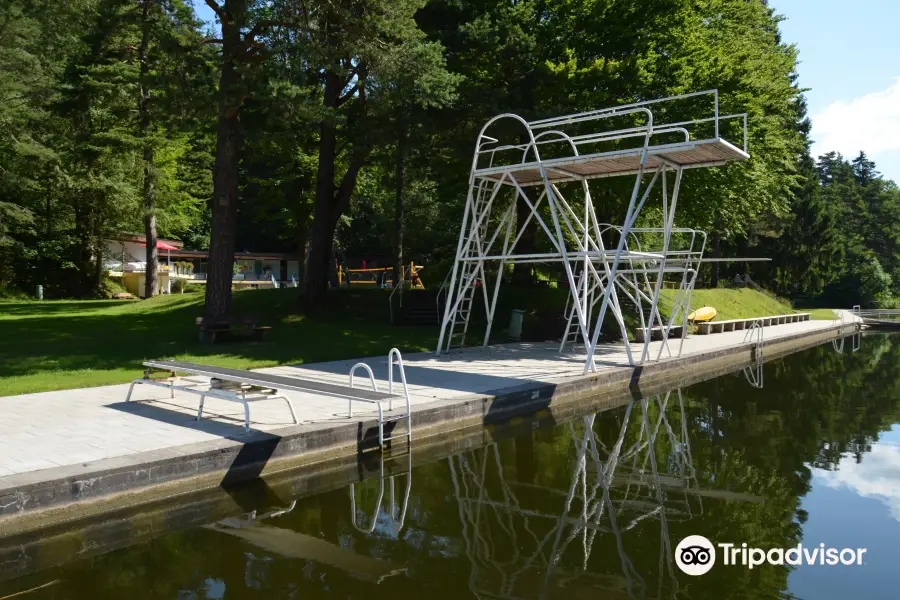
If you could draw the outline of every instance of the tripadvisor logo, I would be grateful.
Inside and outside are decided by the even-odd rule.
[[[676,548],[675,560],[678,567],[685,573],[689,575],[696,576],[705,574],[714,566],[716,559],[716,552],[712,542],[703,536],[696,535],[692,535],[683,539]]]
[[[686,574],[693,576],[704,575],[716,564],[717,552],[721,559],[721,564],[727,566],[743,566],[752,569],[767,563],[771,565],[820,565],[824,566],[847,565],[862,565],[866,548],[847,548],[839,549],[822,545],[806,547],[801,544],[791,548],[774,548],[767,550],[751,547],[746,544],[722,543],[714,544],[704,536],[692,535],[683,539],[676,548],[675,557],[676,563],[680,570]]]

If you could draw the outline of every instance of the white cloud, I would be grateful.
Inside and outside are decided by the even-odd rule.
[[[880,153],[900,150],[900,77],[885,90],[864,95],[848,101],[837,101],[830,104],[818,113],[812,116],[813,129],[812,136],[816,141],[815,150],[816,155],[831,151],[837,151],[849,158],[856,156],[861,150],[871,157],[875,157]]]
[[[838,471],[815,470],[814,474],[816,482],[835,489],[848,488],[860,496],[880,500],[890,508],[893,517],[900,522],[900,443],[882,441],[874,445],[871,451],[864,454],[862,462],[857,465],[850,456],[841,461]]]

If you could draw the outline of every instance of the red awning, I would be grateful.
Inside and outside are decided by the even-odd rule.
[[[179,250],[179,248],[165,243],[160,241],[158,241],[156,247],[161,250]],[[146,246],[146,244],[142,242],[141,246]]]

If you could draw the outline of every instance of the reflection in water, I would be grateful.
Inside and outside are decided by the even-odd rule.
[[[744,343],[750,342],[755,344],[753,351],[754,365],[743,368],[743,373],[748,382],[753,387],[762,389],[764,386],[764,360],[763,356],[764,336],[764,327],[761,320],[755,320],[745,332]]]
[[[617,439],[608,446],[593,428],[597,415],[591,415],[566,426],[575,456],[566,488],[535,484],[505,477],[499,447],[495,445],[448,459],[465,542],[465,551],[471,565],[468,584],[474,596],[496,598],[543,598],[551,588],[573,587],[583,577],[591,588],[641,597],[648,596],[648,584],[629,556],[623,538],[640,525],[641,534],[646,536],[651,521],[659,526],[659,563],[656,597],[666,588],[674,599],[678,586],[674,571],[668,519],[703,515],[702,498],[688,492],[698,487],[691,461],[689,440],[684,429],[684,402],[680,389],[627,405]],[[604,535],[613,537],[621,568],[619,575],[594,572],[588,567],[596,538]],[[682,416],[677,436],[669,422],[668,414],[673,408]],[[637,439],[628,439],[632,418],[639,424]],[[662,475],[658,463],[658,456],[664,457]],[[576,565],[573,561],[574,555],[580,555]],[[673,398],[677,406],[668,406]]]
[[[833,489],[847,488],[859,497],[877,499],[887,507],[893,519],[900,522],[900,428],[895,427],[875,445],[867,453],[864,461],[858,463],[850,461],[842,465],[840,469],[827,471],[823,470],[816,473],[816,482]]]
[[[900,340],[900,336],[868,336],[857,352],[836,353],[827,345],[765,364],[766,390],[747,385],[743,375],[721,377],[558,425],[515,435],[489,430],[495,442],[413,467],[411,455],[372,465],[378,475],[350,485],[349,474],[311,494],[305,480],[269,486],[227,502],[242,506],[242,516],[223,519],[224,512],[203,513],[203,502],[111,521],[110,525],[17,545],[0,539],[0,598],[60,580],[60,584],[29,592],[27,599],[161,598],[202,599],[372,598],[413,599],[505,598],[567,600],[606,598],[752,599],[877,597],[879,592],[896,590],[896,567],[888,537],[900,527]],[[840,542],[840,547],[870,547],[869,564],[837,572],[773,566],[750,569],[718,565],[701,577],[686,577],[674,564],[673,548],[688,534],[767,549]],[[870,504],[850,511],[850,495]]]
[[[857,329],[857,332],[851,336],[851,351],[856,352],[860,349],[862,334]],[[843,337],[832,339],[832,345],[835,352],[840,353],[844,352],[845,341],[847,336]]]
[[[286,509],[274,510],[258,516],[253,512],[244,519],[225,519],[208,528],[238,538],[268,553],[291,559],[313,560],[339,569],[355,577],[377,583],[381,582],[384,578],[401,573],[406,569],[395,569],[389,563],[363,556],[318,538],[291,530],[270,525],[265,523],[266,519],[282,516],[290,512],[295,508],[296,502],[292,502]]]
[[[395,536],[399,535],[406,517],[412,483],[412,456],[411,451],[407,456],[407,466],[405,474],[406,484],[402,505],[398,506],[395,497],[395,480],[399,475],[391,475],[387,477],[389,488],[388,510],[383,512],[382,503],[384,496],[385,475],[384,470],[384,455],[379,456],[379,490],[375,506],[375,513],[376,517],[381,514],[389,529]],[[371,518],[369,528],[362,527],[356,522],[359,516],[356,506],[356,484],[350,484],[351,512],[351,522],[358,531],[365,533],[372,533],[375,529],[377,522],[376,518]]]

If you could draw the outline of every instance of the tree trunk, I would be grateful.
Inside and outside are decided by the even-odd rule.
[[[324,306],[328,283],[329,264],[332,258],[334,228],[330,226],[334,193],[336,137],[336,128],[332,112],[337,106],[340,91],[340,78],[336,73],[328,72],[326,78],[323,103],[327,113],[320,125],[320,133],[314,219],[312,227],[310,249],[307,259],[306,284],[308,307],[315,312]]]
[[[73,204],[74,212],[75,254],[73,262],[77,265],[77,295],[86,297],[91,291],[91,278],[94,266],[93,255],[93,245],[91,237],[90,210],[89,206],[90,200],[86,199],[84,190],[76,190]]]
[[[231,291],[234,259],[236,214],[238,195],[239,143],[239,113],[241,101],[240,76],[236,68],[236,58],[242,50],[240,22],[229,19],[222,24],[222,67],[219,87],[220,98],[216,154],[213,181],[212,216],[205,314],[207,320],[220,318],[229,314],[231,307]],[[229,14],[242,14],[239,7]],[[228,2],[224,11],[229,12]],[[233,4],[241,5],[241,1]]]
[[[94,229],[92,237],[92,246],[93,270],[90,294],[97,296],[101,293],[104,272],[103,267],[103,262],[105,246],[104,241],[104,223],[102,218],[98,215],[94,221]]]
[[[307,223],[308,217],[308,209],[304,201],[304,205],[299,210],[297,214],[298,229],[297,230],[297,248],[296,253],[299,271],[298,276],[299,278],[298,285],[301,289],[301,293],[306,291],[306,276],[308,268],[308,259],[310,240],[310,231]]]
[[[142,37],[139,49],[140,73],[139,95],[140,133],[143,140],[144,177],[142,193],[146,250],[145,284],[144,295],[149,298],[159,294],[158,257],[155,204],[156,191],[154,177],[154,149],[151,137],[153,132],[151,110],[151,90],[149,85],[150,69],[148,57],[151,33],[151,17],[150,12],[153,0],[143,0],[142,15]]]
[[[406,124],[401,120],[399,127],[395,172],[395,204],[394,227],[394,261],[393,278],[394,286],[399,285],[402,280],[403,263],[404,259],[403,250],[404,190],[404,165],[406,145]]]
[[[326,73],[323,103],[327,113],[320,125],[319,158],[317,176],[315,210],[308,261],[307,278],[307,309],[314,312],[324,307],[328,283],[328,275],[333,259],[333,242],[336,225],[341,215],[347,211],[359,172],[367,156],[367,150],[358,145],[354,146],[347,169],[339,186],[335,187],[335,167],[337,143],[337,134],[334,112],[340,104],[340,95],[345,84],[340,74],[330,71]],[[364,109],[365,103],[363,89],[360,85],[359,103]],[[360,66],[360,73],[365,71]]]
[[[95,293],[99,293],[102,289],[103,277],[104,270],[103,269],[103,237],[98,235],[95,248],[94,267],[94,285],[93,285]]]

